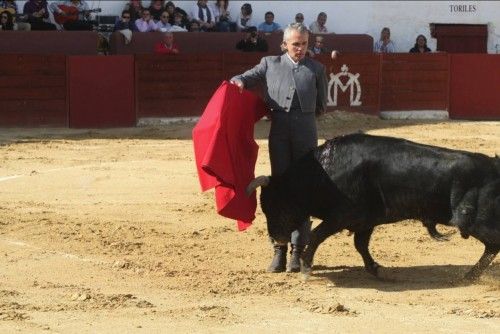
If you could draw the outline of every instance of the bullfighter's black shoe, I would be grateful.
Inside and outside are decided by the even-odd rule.
[[[291,256],[287,269],[287,272],[300,272],[301,268],[300,263],[300,258],[304,249],[304,246],[298,245],[293,245],[292,243]]]
[[[276,273],[284,272],[286,269],[286,261],[287,245],[273,245],[274,251],[274,256],[271,265],[268,267],[267,272]]]

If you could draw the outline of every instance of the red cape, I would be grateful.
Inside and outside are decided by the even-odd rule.
[[[238,230],[244,230],[254,221],[257,202],[255,191],[249,198],[245,193],[245,188],[254,178],[254,171],[258,150],[258,146],[254,139],[254,123],[266,114],[266,107],[261,98],[246,90],[241,93],[236,86],[224,81],[211,98],[201,117],[192,132],[197,170],[202,192],[215,187],[215,193],[217,212],[222,216],[238,220]]]

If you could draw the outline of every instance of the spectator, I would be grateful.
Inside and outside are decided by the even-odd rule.
[[[165,32],[163,35],[163,40],[155,44],[154,52],[157,54],[178,54],[179,50],[177,46],[174,42],[174,37],[172,33],[170,32]]]
[[[187,32],[188,30],[188,25],[182,13],[180,12],[176,12],[172,15],[174,15],[174,20],[170,30],[173,31],[183,31]]]
[[[223,32],[236,31],[236,23],[232,19],[228,8],[229,0],[217,0],[212,10],[215,17],[216,27],[216,31]]]
[[[316,34],[324,34],[328,33],[328,29],[325,25],[327,20],[327,14],[323,12],[320,12],[317,17],[317,20],[310,25],[309,29],[311,33]]]
[[[142,18],[135,21],[135,24],[139,32],[147,32],[156,31],[156,25],[154,21],[151,16],[149,9],[143,9],[142,14]]]
[[[167,10],[164,10],[161,15],[160,18],[160,20],[156,23],[156,27],[157,31],[166,32],[170,31],[172,26],[169,22],[169,14]]]
[[[59,1],[53,2],[48,6],[53,13],[55,20],[59,19],[63,20],[62,27],[66,30],[85,30],[92,31],[94,24],[90,19],[89,7],[85,0],[68,0],[64,1]],[[68,17],[66,12],[59,6],[74,7],[78,12],[77,18],[72,18]]]
[[[253,11],[251,5],[252,4],[246,3],[242,5],[240,13],[237,17],[236,20],[237,30],[240,31],[245,31],[251,27],[256,27],[256,25],[253,20],[252,17],[252,13]]]
[[[257,32],[257,29],[254,27],[248,29],[246,34],[246,38],[239,41],[236,46],[236,49],[246,52],[268,52],[268,45],[265,39],[261,38]]]
[[[150,5],[149,10],[152,17],[155,21],[160,21],[160,18],[165,8],[164,7],[164,0],[153,0]]]
[[[312,57],[319,54],[329,54],[329,53],[328,49],[324,46],[324,40],[323,36],[319,35],[318,35],[316,36],[315,37],[315,43],[310,47],[308,51],[308,55]]]
[[[25,3],[23,10],[23,14],[27,16],[27,20],[31,25],[31,30],[57,30],[56,26],[48,21],[49,19],[49,14],[47,0],[30,0]]]
[[[141,0],[130,0],[128,4],[127,3],[124,9],[129,11],[131,16],[131,22],[134,22],[142,17],[142,12],[144,8],[144,7]]]
[[[121,16],[121,17],[115,24],[113,32],[114,31],[119,31],[123,30],[138,31],[137,27],[133,21],[131,21],[131,14],[129,10],[123,10]]]
[[[31,30],[31,26],[30,23],[26,22],[27,15],[20,15],[19,11],[18,10],[18,6],[15,0],[3,0],[1,1],[0,2],[0,12],[3,10],[9,11],[12,16],[12,20],[14,25],[16,28],[15,30],[20,30],[27,31]]]
[[[10,11],[2,11],[0,15],[0,30],[5,30],[3,31],[12,30],[17,30],[17,26],[14,22],[13,20],[13,16]]]
[[[279,24],[274,22],[274,13],[270,11],[269,11],[265,13],[265,22],[259,24],[258,29],[259,32],[270,33],[282,30],[280,25]]]
[[[185,27],[187,27],[189,22],[187,13],[181,8],[180,7],[176,7],[172,1],[168,1],[165,5],[165,9],[169,12],[169,23],[174,26],[175,13],[179,13],[182,15],[184,28]]]
[[[416,39],[416,42],[413,48],[411,48],[409,52],[412,53],[426,53],[431,52],[431,50],[427,45],[427,40],[425,36],[423,35],[418,35]]]
[[[381,31],[380,37],[379,41],[376,42],[374,48],[374,52],[383,53],[394,53],[395,51],[395,46],[391,39],[390,38],[390,30],[388,27],[384,27]]]
[[[295,16],[295,22],[293,23],[297,23],[304,24],[304,17],[303,13],[297,13]]]
[[[192,21],[197,21],[202,31],[213,31],[215,28],[215,17],[211,9],[207,4],[209,0],[198,0],[196,6],[195,4],[191,11],[191,15]]]
[[[190,22],[189,28],[189,32],[200,32],[202,31],[200,26],[198,22],[199,21],[194,20]]]

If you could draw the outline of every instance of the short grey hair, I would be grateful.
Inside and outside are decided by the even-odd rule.
[[[285,28],[283,36],[283,43],[287,41],[290,37],[293,31],[297,31],[298,32],[302,35],[307,34],[309,34],[309,31],[306,26],[302,23],[291,23]]]

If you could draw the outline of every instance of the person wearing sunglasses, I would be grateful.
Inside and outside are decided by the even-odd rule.
[[[119,31],[127,29],[133,31],[138,31],[136,25],[132,22],[131,17],[131,12],[128,10],[123,10],[121,14],[121,18],[115,23],[114,30],[112,31]]]
[[[172,26],[169,22],[169,12],[166,10],[165,10],[161,13],[160,18],[160,20],[156,23],[156,27],[157,31],[166,32],[170,31],[172,27]]]

